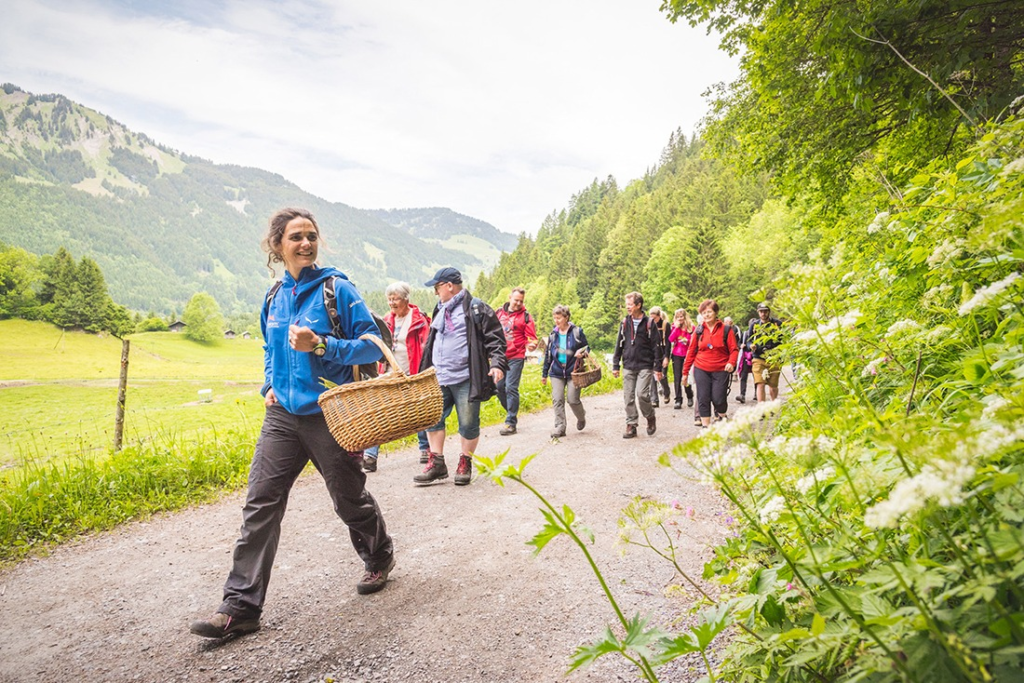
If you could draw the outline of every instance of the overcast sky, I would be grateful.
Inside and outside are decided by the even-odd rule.
[[[714,83],[735,78],[737,63],[717,49],[717,38],[681,23],[672,25],[659,10],[660,0],[521,0],[501,3],[482,0],[3,0],[0,22],[0,79],[35,93],[61,93],[175,149],[217,162],[259,167],[280,174],[318,196],[364,209],[442,206],[490,222],[503,231],[535,233],[546,214],[566,206],[571,195],[596,179],[612,175],[623,185],[656,163],[673,129],[691,134],[708,108],[701,94]]]

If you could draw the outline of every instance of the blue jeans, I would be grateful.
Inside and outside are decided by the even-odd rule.
[[[425,431],[419,431],[417,435],[420,451],[429,451],[429,446]],[[375,459],[379,456],[380,445],[372,446],[364,450],[363,456]]]
[[[502,407],[507,411],[506,424],[513,427],[517,426],[517,417],[520,401],[519,386],[526,359],[508,359],[508,370],[501,381],[497,382],[497,396]]]
[[[461,436],[468,440],[476,439],[480,432],[480,402],[469,400],[470,388],[470,379],[456,384],[441,386],[443,401],[443,413],[439,422],[425,431],[432,432],[445,430],[445,422],[454,407],[456,411],[459,426],[458,431]]]

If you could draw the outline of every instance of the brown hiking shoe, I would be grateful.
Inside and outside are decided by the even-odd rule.
[[[650,417],[646,418],[647,422],[647,427],[646,431],[649,436],[653,436],[656,431],[656,417],[653,413]]]
[[[461,453],[458,466],[454,479],[454,485],[461,486],[469,484],[472,478],[472,461],[471,456]]]
[[[395,558],[393,553],[382,570],[372,571],[367,570],[357,586],[357,592],[361,595],[368,595],[379,591],[385,586],[389,575],[395,565]]]
[[[223,638],[236,634],[241,635],[251,633],[260,629],[260,618],[240,619],[218,611],[209,619],[192,621],[189,628],[191,633],[208,638]]]
[[[377,471],[377,458],[363,456],[361,466],[363,471],[368,473]]]
[[[429,455],[429,451],[421,451],[420,454],[420,458],[419,460],[420,464],[427,464],[428,462]]]
[[[627,424],[625,433],[623,435],[624,439],[636,438],[637,434],[637,425]]]
[[[415,484],[428,484],[440,479],[444,479],[448,477],[448,471],[445,463],[443,454],[437,454],[429,451],[426,467],[422,473],[414,477]]]

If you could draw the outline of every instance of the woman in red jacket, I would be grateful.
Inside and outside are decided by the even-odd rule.
[[[694,378],[697,389],[698,410],[703,428],[711,423],[713,405],[717,419],[725,419],[728,408],[727,395],[732,373],[736,366],[738,354],[738,342],[732,329],[718,319],[719,306],[714,300],[708,299],[701,303],[698,310],[703,322],[696,327],[688,348],[683,370],[683,383],[688,382],[689,368],[694,367]]]

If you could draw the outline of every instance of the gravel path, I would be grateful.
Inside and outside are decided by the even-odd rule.
[[[260,632],[223,642],[207,641],[187,632],[189,620],[210,614],[218,605],[241,518],[242,493],[231,494],[216,503],[161,516],[61,547],[47,557],[28,560],[0,575],[0,683],[39,681],[339,681],[635,681],[633,669],[612,656],[565,678],[574,647],[594,640],[615,617],[582,554],[565,538],[556,539],[536,558],[525,544],[543,525],[536,498],[511,481],[504,489],[481,479],[458,489],[450,482],[417,489],[410,481],[420,468],[415,449],[384,456],[368,485],[380,504],[395,542],[397,562],[390,584],[377,595],[357,596],[354,587],[363,570],[317,473],[302,476],[293,491]],[[690,410],[658,407],[659,433],[634,439],[623,441],[624,414],[620,394],[584,397],[589,426],[556,442],[551,441],[552,411],[521,416],[519,435],[500,437],[497,426],[484,429],[478,452],[491,456],[509,447],[509,461],[537,452],[526,478],[556,505],[568,504],[597,537],[592,552],[626,614],[642,612],[668,627],[685,613],[685,599],[663,595],[675,571],[649,551],[633,549],[623,556],[616,545],[618,512],[636,495],[677,501],[696,510],[679,542],[684,567],[696,577],[724,531],[725,505],[715,492],[657,465],[657,456],[695,434]],[[696,680],[702,673],[695,659],[661,670],[662,680]]]

